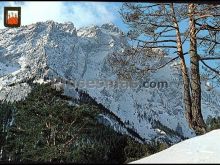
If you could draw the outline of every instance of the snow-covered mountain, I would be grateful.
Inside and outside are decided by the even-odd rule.
[[[172,146],[172,147],[150,156],[130,163],[131,164],[141,164],[154,163],[158,164],[165,163],[220,163],[220,159],[219,155],[220,149],[220,144],[219,140],[220,134],[220,130],[214,130],[204,135],[195,137],[181,142]]]
[[[8,28],[0,30],[0,100],[14,101],[23,99],[32,91],[27,81],[32,81],[41,83],[56,79],[70,80],[79,83],[78,88],[87,92],[93,98],[116,115],[126,126],[134,131],[141,137],[146,140],[159,139],[165,139],[171,142],[177,142],[183,139],[195,136],[195,133],[190,129],[184,116],[184,112],[182,100],[182,91],[181,76],[178,62],[172,63],[154,73],[152,72],[140,72],[140,69],[150,65],[157,66],[169,60],[169,57],[158,57],[153,56],[149,57],[144,53],[139,56],[131,57],[123,56],[123,52],[129,47],[128,41],[121,30],[111,23],[98,26],[85,27],[77,30],[72,23],[59,24],[52,21],[48,21],[10,29]],[[209,116],[220,116],[220,106],[219,93],[213,90],[209,91],[203,90],[202,101],[203,114],[205,119]],[[69,84],[64,84],[65,93],[74,97],[78,97],[74,88]],[[167,86],[162,88],[158,87],[151,88],[143,85],[146,82],[153,82],[153,86],[165,81]],[[123,86],[134,81],[137,85],[133,88]],[[161,54],[160,50],[151,50],[155,53]]]

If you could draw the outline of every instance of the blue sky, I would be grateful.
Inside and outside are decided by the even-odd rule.
[[[0,28],[4,28],[3,23],[3,12],[4,6],[21,6],[21,17],[22,15],[21,25],[25,25],[38,22],[40,21],[53,20],[61,23],[69,21],[73,22],[77,28],[84,26],[88,26],[93,24],[100,25],[104,23],[111,22],[119,26],[122,30],[126,30],[125,26],[121,20],[118,12],[122,4],[123,3],[117,2],[112,3],[108,2],[64,2],[60,1],[52,2],[47,1],[35,2],[31,1],[27,2],[22,2],[14,1],[8,2],[0,2],[0,12],[2,13],[0,16]]]

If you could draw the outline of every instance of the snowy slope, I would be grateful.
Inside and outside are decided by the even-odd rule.
[[[145,158],[132,162],[130,163],[132,164],[157,163],[159,164],[164,163],[220,163],[220,159],[219,155],[220,151],[220,140],[219,142],[220,134],[220,130],[214,130],[204,135],[195,137],[181,142],[177,144],[176,144],[169,148],[160,152]]]
[[[110,63],[111,59],[115,61],[113,53],[117,52],[122,54],[129,46],[126,38],[121,30],[111,23],[100,26],[85,27],[77,30],[72,23],[66,23],[62,24],[51,21],[47,21],[20,27],[13,29],[8,28],[0,30],[0,100],[14,101],[25,98],[31,90],[27,83],[28,79],[43,83],[44,78],[55,79],[59,78],[71,80],[75,82],[99,81],[127,82],[134,80],[138,82],[138,88],[126,88],[115,85],[108,85],[92,87],[87,85],[79,86],[79,89],[86,91],[89,95],[108,109],[121,119],[129,128],[133,130],[143,138],[147,140],[158,139],[165,139],[173,143],[179,142],[182,139],[195,136],[195,133],[190,129],[184,116],[184,112],[182,100],[182,87],[180,70],[176,62],[166,66],[155,73],[148,72],[142,75],[139,69],[145,66],[158,66],[170,59],[167,57],[160,58],[150,57],[144,54],[133,57],[128,61],[128,57],[121,55],[118,57],[125,63]],[[207,91],[203,90],[202,97],[202,105],[205,121],[208,116],[220,116],[220,105],[219,94],[215,90]],[[165,81],[169,84],[167,88],[146,88],[142,84],[147,81],[151,81],[156,82]],[[74,89],[66,85],[65,92],[69,94]]]

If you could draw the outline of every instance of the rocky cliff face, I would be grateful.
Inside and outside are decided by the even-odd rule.
[[[112,24],[105,24],[101,26],[95,26],[82,28],[77,30],[72,23],[59,24],[52,21],[48,21],[12,29],[6,29],[0,30],[0,100],[14,101],[24,99],[32,89],[27,82],[34,82],[45,83],[55,79],[61,79],[75,82],[72,84],[63,84],[65,94],[78,97],[73,84],[78,84],[77,88],[86,92],[99,103],[108,109],[121,119],[124,124],[135,131],[143,138],[147,140],[158,139],[167,139],[172,142],[176,142],[184,138],[195,136],[194,132],[190,129],[184,116],[184,112],[182,100],[182,91],[181,76],[178,63],[172,63],[161,69],[156,72],[141,72],[145,66],[157,66],[170,59],[165,56],[161,56],[162,52],[159,50],[152,50],[153,54],[160,54],[160,58],[153,56],[148,57],[147,53],[143,53],[138,56],[132,57],[122,55],[129,47],[128,41],[119,28]],[[207,92],[204,88],[202,95],[203,98],[202,103],[203,114],[205,119],[209,116],[220,116],[220,108],[219,93],[213,90]]]

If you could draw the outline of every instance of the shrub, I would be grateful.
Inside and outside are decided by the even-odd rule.
[[[220,129],[220,117],[215,117],[213,118],[209,116],[206,122],[207,130],[208,132],[216,129]]]

